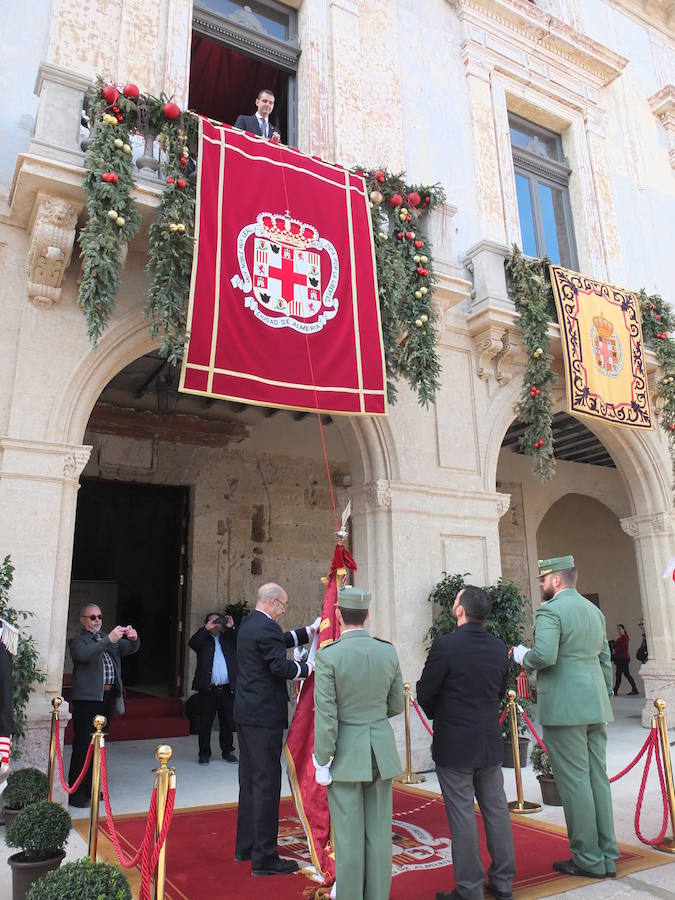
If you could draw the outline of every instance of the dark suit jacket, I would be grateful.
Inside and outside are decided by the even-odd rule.
[[[215,651],[215,643],[211,634],[205,627],[202,627],[190,637],[189,646],[197,653],[197,665],[192,685],[192,689],[196,691],[210,691],[211,681],[213,662]],[[234,691],[236,684],[237,670],[236,651],[237,632],[236,628],[224,629],[219,635],[219,642],[224,655],[228,670],[230,686]]]
[[[466,623],[453,633],[436,637],[432,645],[420,680],[416,687],[418,701],[428,717],[433,720],[434,731],[432,755],[436,764],[451,768],[481,768],[499,765],[503,762],[504,748],[499,721],[499,702],[507,687],[508,660],[506,646],[500,639],[492,635],[480,624]]]
[[[239,115],[235,123],[235,127],[245,130],[257,135],[261,136],[261,131],[258,119],[255,114],[251,115]],[[271,138],[274,131],[280,132],[279,127],[269,121],[269,129],[268,138]]]
[[[297,678],[299,664],[301,677],[308,677],[309,669],[306,663],[297,664],[287,658],[286,649],[296,645],[292,632],[283,632],[279,624],[259,610],[254,610],[240,625],[237,647],[237,662],[238,674],[234,705],[234,718],[237,723],[275,728],[288,726],[288,695],[286,681]],[[309,642],[309,634],[304,627],[295,631],[299,645]]]
[[[130,655],[140,650],[140,640],[131,641],[123,637],[116,643],[112,643],[107,632],[100,631],[101,640],[97,641],[94,633],[84,630],[72,638],[69,644],[70,652],[74,663],[72,689],[72,700],[102,701],[104,694],[104,682],[103,651],[107,652],[112,659],[115,675],[115,693],[120,696],[124,692],[121,674],[121,657]]]

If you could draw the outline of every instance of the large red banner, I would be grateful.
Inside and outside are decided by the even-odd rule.
[[[386,383],[369,201],[363,178],[338,167],[243,132],[202,120],[200,127],[195,249],[188,319],[188,338],[180,382],[180,391],[267,406],[358,415],[386,415]]]

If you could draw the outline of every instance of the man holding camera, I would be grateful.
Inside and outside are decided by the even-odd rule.
[[[109,724],[114,714],[123,711],[123,686],[121,674],[121,658],[137,652],[140,648],[138,634],[133,626],[116,626],[108,633],[102,631],[102,612],[96,604],[86,604],[80,611],[81,632],[69,641],[70,653],[74,663],[71,708],[74,732],[72,753],[69,772],[70,785],[77,779],[83,767],[93,728],[92,719],[98,715],[103,715]],[[85,807],[90,803],[91,785],[91,766],[78,789],[69,799],[69,805],[77,807]]]
[[[233,701],[236,678],[236,631],[232,615],[221,616],[216,612],[207,613],[204,625],[190,638],[189,645],[197,654],[197,664],[192,689],[198,692],[200,700],[199,745],[199,765],[209,764],[211,753],[211,732],[216,713],[218,714],[220,747],[223,759],[231,763],[237,763],[237,758],[233,751]]]

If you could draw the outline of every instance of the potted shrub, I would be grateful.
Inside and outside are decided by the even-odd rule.
[[[46,774],[35,768],[23,768],[13,772],[8,776],[5,790],[2,796],[4,804],[5,823],[9,826],[20,811],[31,804],[48,799],[49,783]]]
[[[30,805],[20,811],[6,831],[6,843],[11,847],[21,848],[19,852],[9,857],[8,862],[12,870],[12,882],[13,900],[23,900],[31,884],[47,872],[59,867],[65,855],[65,847],[71,828],[71,816],[59,804],[44,800]]]
[[[48,873],[42,877],[31,886],[26,896],[26,900],[72,900],[72,898],[90,898],[98,900],[132,900],[132,893],[126,877],[117,867],[104,862],[92,863],[87,857],[77,861],[66,864],[59,869]]]
[[[555,781],[549,758],[546,752],[537,744],[531,751],[531,757],[532,766],[540,785],[543,803],[547,805],[561,806],[562,802]]]
[[[483,587],[493,602],[491,614],[484,623],[489,632],[502,639],[507,648],[521,643],[525,621],[525,600],[516,585],[500,578],[495,584]],[[456,622],[451,613],[457,595],[465,585],[465,575],[443,573],[444,577],[434,588],[429,596],[429,601],[435,604],[434,621],[426,636],[430,641],[438,634],[450,633],[456,629]],[[529,742],[527,727],[518,714],[519,746],[521,767],[526,767]],[[502,727],[505,748],[504,755],[504,767],[513,767],[513,751],[508,716]],[[513,660],[510,665],[507,688],[515,690],[520,667]],[[519,703],[531,719],[533,705],[531,700],[520,698]],[[504,698],[499,710],[500,716],[507,702]]]

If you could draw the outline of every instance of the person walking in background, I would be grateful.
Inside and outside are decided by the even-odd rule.
[[[502,772],[504,747],[499,720],[499,704],[506,691],[509,666],[506,645],[488,632],[483,624],[493,607],[488,593],[477,587],[467,584],[457,595],[452,611],[459,629],[435,638],[416,689],[418,701],[428,717],[434,721],[432,755],[445,803],[452,841],[452,853],[456,890],[436,892],[436,900],[483,900],[484,874],[474,803],[475,795],[482,814],[491,861],[485,890],[500,900],[512,900],[512,885],[516,870],[514,843]]]
[[[553,869],[568,875],[602,879],[615,877],[619,851],[615,836],[611,791],[606,769],[607,722],[614,720],[609,698],[612,693],[610,653],[606,636],[606,619],[599,609],[576,590],[577,570],[572,555],[537,561],[543,601],[535,612],[534,645],[532,649],[520,645],[513,650],[513,659],[529,673],[537,672],[539,718],[543,728],[543,737],[563,805],[572,859],[554,861]]]
[[[622,677],[625,676],[632,688],[629,695],[638,695],[639,693],[629,670],[630,657],[629,646],[629,637],[623,624],[617,624],[618,637],[616,638],[614,650],[614,660],[616,672],[614,687],[614,694],[618,696],[618,692]]]
[[[237,758],[233,751],[233,700],[236,681],[236,631],[232,615],[222,616],[212,611],[205,618],[205,624],[190,638],[189,647],[197,653],[197,664],[192,689],[198,691],[200,696],[199,753],[198,762],[202,765],[209,763],[211,755],[211,733],[214,720],[217,712],[219,725],[219,740],[222,758],[228,762],[237,763]]]

